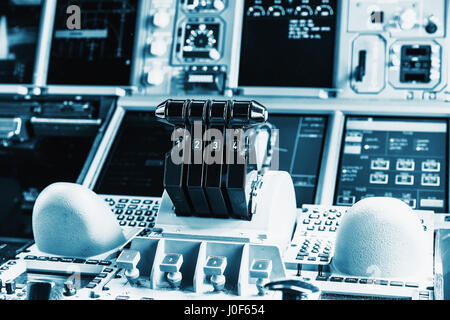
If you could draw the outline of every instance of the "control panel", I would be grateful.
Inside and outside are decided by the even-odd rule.
[[[0,59],[4,70],[13,70],[14,77],[3,75],[3,84],[26,84],[25,87],[3,88],[24,94],[56,93],[66,89],[78,94],[87,93],[92,94],[94,89],[118,95],[147,96],[161,95],[280,96],[305,96],[319,98],[371,98],[385,100],[448,100],[448,36],[450,27],[446,20],[450,8],[447,1],[405,0],[393,1],[357,0],[342,1],[324,0],[275,1],[269,0],[238,1],[234,0],[150,0],[98,1],[84,0],[79,2],[81,27],[73,31],[66,27],[68,1],[48,2],[44,7],[37,4],[26,6],[35,18],[41,10],[53,24],[39,24],[38,20],[22,23],[17,15],[17,8],[8,5],[0,23],[3,44]],[[21,45],[14,33],[17,23],[27,30],[28,40]]]
[[[150,18],[144,17],[144,21],[150,19],[151,23],[145,25],[141,38],[146,40],[138,46],[138,70],[143,70],[143,74],[136,74],[136,86],[142,88],[142,94],[163,94],[178,91],[201,93],[224,93],[231,62],[231,44],[233,40],[233,21],[236,8],[236,2],[232,0],[198,1],[149,1],[144,12],[150,12]]]
[[[298,227],[287,250],[264,243],[242,243],[235,241],[220,241],[187,239],[167,237],[156,231],[146,236],[132,236],[126,248],[87,258],[54,255],[43,253],[34,245],[27,247],[13,259],[0,266],[0,299],[7,300],[140,300],[215,299],[226,300],[233,299],[270,300],[286,298],[287,292],[301,298],[310,298],[326,300],[343,299],[415,299],[430,300],[434,298],[433,281],[429,276],[418,279],[381,276],[375,272],[370,276],[355,276],[338,274],[331,266],[336,239],[336,231],[347,212],[347,207],[331,207],[316,205],[305,205],[297,217]],[[432,212],[415,211],[421,222],[428,249],[424,258],[432,269],[434,221]],[[125,234],[131,230],[124,227]],[[118,203],[125,202],[123,197]]]
[[[445,39],[447,32],[445,21],[446,3],[442,1],[429,2],[423,1],[397,1],[393,2],[363,1],[349,1],[347,29],[345,35],[351,42],[351,74],[350,87],[354,94],[367,94],[390,95],[399,98],[403,97],[409,99],[436,99],[436,93],[446,86],[447,82],[448,65],[445,60],[448,50]]]
[[[260,299],[303,298],[320,293],[319,299],[432,299],[441,292],[439,264],[433,263],[434,233],[439,228],[450,230],[449,195],[450,0],[245,0],[80,0],[80,28],[68,28],[68,9],[72,0],[46,0],[38,1],[4,1],[0,6],[0,201],[0,236],[32,238],[31,214],[41,190],[57,180],[74,181],[99,196],[99,206],[103,205],[119,231],[131,236],[120,247],[99,256],[85,257],[44,253],[35,244],[4,256],[0,240],[0,300],[62,299],[141,300],[168,299]],[[338,235],[352,205],[374,197],[392,198],[418,216],[417,235],[425,235],[427,273],[425,279],[383,276],[339,273],[334,266]],[[179,148],[184,162],[175,163],[171,155]]]
[[[423,0],[404,0],[392,2],[383,2],[367,0],[353,0],[341,2],[327,0],[307,1],[227,1],[180,1],[170,2],[151,1],[151,10],[145,10],[157,15],[156,23],[143,29],[146,34],[138,44],[137,70],[143,70],[135,83],[143,94],[170,94],[289,95],[350,98],[371,96],[377,99],[424,100],[446,100],[446,94],[448,67],[448,50],[446,13],[449,9],[445,0],[434,1],[430,3]]]
[[[138,237],[132,241],[130,248],[110,257],[84,259],[73,257],[62,257],[41,253],[33,246],[19,255],[18,259],[9,261],[1,266],[0,271],[1,286],[0,298],[4,300],[142,300],[212,299],[244,299],[267,300],[280,299],[281,295],[275,291],[264,290],[263,286],[272,280],[285,278],[286,272],[278,248],[272,246],[219,242],[164,239],[153,237],[142,238]],[[42,290],[47,284],[48,290]],[[33,297],[33,292],[39,295]]]

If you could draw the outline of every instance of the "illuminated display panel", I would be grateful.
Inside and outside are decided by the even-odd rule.
[[[241,47],[238,87],[285,87],[308,88],[330,88],[334,87],[336,26],[337,22],[337,8],[336,1],[322,0],[294,1],[251,0],[253,1],[245,1]]]
[[[364,197],[379,196],[387,196],[401,199],[415,209],[432,210],[436,212],[447,212],[448,208],[447,174],[448,150],[448,121],[444,119],[429,119],[366,117],[349,117],[346,122],[346,127],[341,154],[335,198],[335,205],[351,205]]]

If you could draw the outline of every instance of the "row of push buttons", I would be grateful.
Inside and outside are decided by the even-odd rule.
[[[368,285],[374,285],[396,287],[412,288],[414,289],[419,288],[419,284],[414,282],[407,282],[396,280],[375,279],[363,278],[352,277],[332,276],[324,276],[320,275],[316,277],[316,281],[326,282],[327,281],[337,283]],[[419,300],[428,300],[432,299],[432,296],[428,288],[425,290],[419,290]]]
[[[86,286],[86,288],[91,289],[92,289],[96,288],[98,284],[99,284],[107,277],[109,273],[113,272],[114,269],[110,268],[105,268],[101,273],[97,274],[95,278],[90,281]]]
[[[23,259],[28,260],[46,261],[55,262],[62,262],[67,263],[84,264],[95,265],[108,266],[112,264],[112,262],[107,260],[84,259],[77,258],[73,258],[65,257],[67,258],[56,257],[42,256],[28,255]]]
[[[346,283],[361,284],[369,284],[389,286],[396,287],[404,287],[417,288],[420,286],[414,282],[392,281],[380,279],[374,279],[362,278],[352,277],[330,276],[317,276],[316,280],[319,281],[342,282]]]

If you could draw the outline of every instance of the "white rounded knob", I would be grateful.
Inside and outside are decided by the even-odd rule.
[[[382,197],[371,197],[361,200],[348,209],[342,219],[336,236],[335,251],[331,266],[332,271],[340,274],[364,277],[391,278],[399,277],[420,279],[425,278],[429,270],[427,260],[423,258],[428,250],[427,235],[424,231],[419,218],[408,205],[398,199]]]
[[[392,66],[396,67],[400,66],[401,61],[400,60],[398,56],[394,55],[391,58],[391,60]]]
[[[415,27],[415,26],[417,22],[417,15],[415,10],[411,9],[407,9],[401,13],[399,17],[399,25],[401,29],[405,30],[409,30]]]
[[[225,5],[223,1],[221,0],[215,0],[213,4],[215,9],[218,11],[220,11],[224,9]]]
[[[169,25],[170,21],[170,16],[168,12],[164,10],[158,10],[153,16],[153,23],[156,27],[163,28],[167,27]]]
[[[214,60],[218,60],[220,59],[220,55],[219,51],[215,50],[217,49],[212,49],[211,51],[210,49],[209,56],[210,58]]]
[[[153,56],[157,56],[159,57],[164,55],[167,51],[167,45],[165,41],[163,40],[155,40],[151,42],[150,47],[150,52]]]
[[[147,83],[151,85],[156,86],[161,85],[164,81],[164,79],[165,75],[163,70],[158,68],[159,69],[154,69],[149,71],[147,75]]]

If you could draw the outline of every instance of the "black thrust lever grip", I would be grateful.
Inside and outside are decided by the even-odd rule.
[[[231,210],[229,207],[229,202],[225,187],[225,179],[227,172],[225,162],[225,140],[224,140],[229,108],[228,105],[228,101],[214,101],[216,100],[210,102],[209,114],[209,123],[206,140],[210,143],[206,146],[210,152],[205,152],[205,189],[211,208],[211,212],[214,217],[223,218],[229,217]],[[221,159],[223,161],[214,161],[217,159]],[[218,135],[214,136],[215,132]]]
[[[186,147],[190,145],[190,136],[185,133],[189,131],[189,125],[186,116],[189,100],[167,100],[157,108],[156,113],[158,118],[167,123],[174,125],[175,129],[174,134],[178,140],[174,141],[173,149],[165,155],[165,159],[163,185],[172,201],[175,207],[176,215],[187,216],[192,215],[193,209],[193,205],[186,189],[187,181],[187,164],[184,159],[190,156]],[[177,152],[178,161],[175,162],[172,152]],[[158,115],[158,112],[163,113]]]
[[[191,130],[191,161],[187,166],[187,190],[192,202],[193,206],[194,215],[208,217],[211,213],[211,209],[206,194],[204,186],[205,164],[203,160],[203,156],[205,147],[205,141],[203,140],[203,136],[206,130],[207,123],[208,121],[207,116],[209,112],[209,105],[208,101],[193,100],[189,103],[188,112],[188,119]],[[192,128],[196,128],[193,131]]]
[[[156,108],[156,115],[159,120],[174,126],[176,130],[186,129],[190,137],[181,139],[186,153],[184,159],[190,160],[183,165],[171,163],[171,151],[166,156],[164,182],[164,186],[172,201],[177,215],[187,215],[221,217],[232,217],[241,219],[252,220],[245,193],[248,155],[242,138],[244,129],[266,122],[268,117],[267,109],[255,101],[241,101],[229,100],[225,101],[207,100],[176,100],[168,99]],[[202,158],[202,164],[194,157],[199,154],[213,158],[223,160],[218,162],[206,161]],[[207,129],[214,129],[222,134],[213,137],[211,133],[204,135]],[[195,136],[199,125],[201,129],[201,136]],[[233,150],[231,160],[227,154],[226,150]],[[236,130],[231,137],[227,129]],[[211,155],[203,152],[207,147],[209,152],[213,148]],[[174,142],[174,147],[178,147],[180,142]],[[240,134],[234,135],[238,130]],[[226,162],[232,160],[233,164]]]

